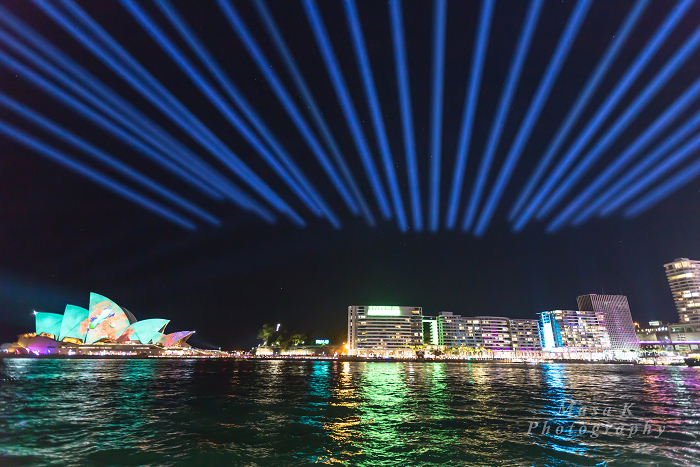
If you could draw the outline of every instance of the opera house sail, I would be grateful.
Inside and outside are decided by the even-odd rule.
[[[165,335],[165,329],[170,321],[166,319],[146,319],[138,322],[133,314],[108,298],[96,293],[90,293],[89,309],[67,304],[63,314],[42,312],[35,312],[35,332],[21,335],[16,343],[4,346],[3,351],[16,354],[68,356],[109,356],[113,357],[158,356],[170,350],[191,348],[187,341],[195,331],[181,331]]]

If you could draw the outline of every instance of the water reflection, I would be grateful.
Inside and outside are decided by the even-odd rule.
[[[700,454],[698,446],[700,379],[699,369],[613,365],[506,365],[475,363],[455,364],[451,363],[250,362],[172,361],[72,361],[0,360],[0,465],[233,465],[288,466],[317,464],[406,466],[413,465],[593,465],[615,463],[639,465],[697,465]],[[621,408],[624,402],[634,402],[634,416],[666,427],[663,436],[618,436],[612,432],[595,437],[570,429],[573,423],[592,425],[601,415],[580,417],[556,414],[564,400],[581,405]],[[541,427],[528,435],[529,422],[563,422],[566,431],[541,434]],[[617,414],[601,421],[618,423],[624,419]]]

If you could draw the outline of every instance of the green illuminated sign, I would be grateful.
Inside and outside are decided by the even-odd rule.
[[[367,314],[371,316],[400,316],[400,307],[396,306],[369,306],[367,310]]]

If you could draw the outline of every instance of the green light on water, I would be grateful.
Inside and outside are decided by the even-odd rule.
[[[371,316],[400,316],[400,307],[396,306],[369,306],[367,310],[367,314]]]

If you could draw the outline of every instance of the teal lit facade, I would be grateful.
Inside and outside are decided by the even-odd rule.
[[[43,333],[58,336],[60,332],[63,315],[54,313],[36,312],[35,316],[36,334],[39,335]]]
[[[66,307],[61,322],[60,332],[57,338],[60,341],[66,338],[74,338],[84,342],[87,333],[81,330],[81,323],[89,318],[89,310],[73,305],[66,305]]]

